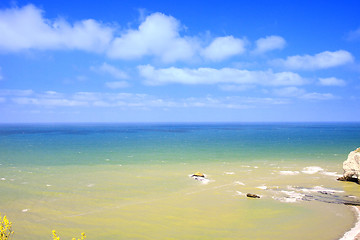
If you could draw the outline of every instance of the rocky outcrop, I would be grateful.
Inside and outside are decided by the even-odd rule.
[[[249,193],[248,192],[246,196],[250,198],[260,198],[260,196],[255,194]]]
[[[344,161],[343,166],[344,172],[343,177],[342,177],[337,180],[343,181],[347,181],[358,182],[359,184],[360,168],[360,148],[358,148],[354,151],[350,152],[346,161]]]
[[[201,177],[205,178],[205,175],[204,174],[200,172],[197,172],[191,176],[194,177]]]

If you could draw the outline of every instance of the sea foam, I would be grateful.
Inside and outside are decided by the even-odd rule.
[[[309,174],[314,174],[320,172],[324,171],[323,170],[323,168],[316,166],[311,166],[309,167],[305,167],[302,171],[302,173]]]
[[[357,221],[354,227],[344,234],[344,236],[338,240],[348,240],[359,239],[355,237],[360,233],[360,211],[358,207],[353,206],[354,210],[356,211],[357,217]]]
[[[279,173],[282,175],[298,175],[299,173],[299,171],[280,171]]]
[[[277,200],[281,202],[290,203],[294,203],[300,201],[302,201],[305,195],[295,191],[291,191],[283,190],[279,192],[286,196],[279,196],[281,197],[275,196],[273,196],[273,199]]]
[[[240,181],[236,181],[233,183],[237,185],[241,185],[245,186],[246,185],[242,182]]]

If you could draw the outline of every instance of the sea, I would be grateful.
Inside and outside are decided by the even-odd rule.
[[[350,152],[360,147],[360,123],[158,123],[84,124],[69,124],[0,124],[0,213],[11,221],[15,240],[33,240],[52,239],[52,230],[56,230],[61,239],[80,238],[83,231],[90,240],[119,239],[266,239],[315,239],[319,240],[350,239],[356,227],[359,211],[343,202],[360,202],[360,186],[351,182],[342,182],[335,180],[343,174],[342,165]],[[202,172],[206,178],[193,178],[192,173]],[[261,198],[248,198],[247,193],[256,194]]]

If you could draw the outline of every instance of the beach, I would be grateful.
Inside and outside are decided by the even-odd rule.
[[[358,232],[358,224],[351,234],[346,233],[355,226],[358,216],[352,207],[339,203],[339,198],[354,201],[360,199],[357,183],[335,181],[342,173],[342,164],[348,153],[359,141],[359,125],[354,124],[242,125],[143,125],[137,126],[109,125],[83,126],[1,126],[0,186],[2,190],[0,212],[12,220],[16,239],[45,239],[51,237],[51,232],[54,228],[64,240],[85,231],[89,239],[149,239],[344,239]],[[207,181],[200,181],[190,178],[192,174],[199,171],[205,174]],[[257,194],[261,198],[255,199],[246,197],[247,193]]]

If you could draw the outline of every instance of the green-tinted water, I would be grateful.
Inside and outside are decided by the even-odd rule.
[[[88,239],[289,239],[338,239],[353,226],[356,217],[351,207],[339,204],[321,202],[310,199],[306,200],[306,195],[333,196],[345,196],[350,195],[360,198],[357,184],[336,181],[336,175],[342,174],[342,163],[346,158],[347,152],[360,142],[359,125],[275,125],[195,126],[191,125],[159,126],[55,126],[2,127],[0,165],[0,212],[7,215],[13,222],[16,239],[51,239],[51,230],[56,229],[62,240],[80,236],[80,232],[86,232]],[[196,171],[204,172],[210,181],[206,184],[188,177]],[[246,193],[261,194],[261,199],[248,199]]]

